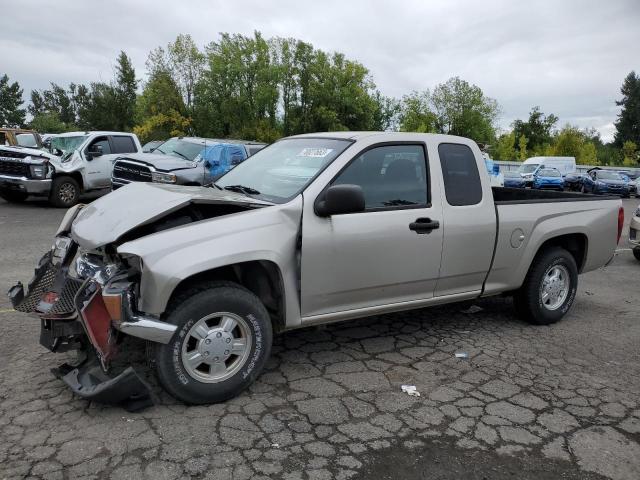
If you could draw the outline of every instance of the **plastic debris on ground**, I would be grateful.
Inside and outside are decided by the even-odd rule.
[[[469,357],[468,353],[464,352],[457,352],[456,354],[455,352],[455,357],[458,358],[467,358]]]
[[[416,386],[412,385],[402,385],[401,387],[402,391],[406,393],[411,396],[414,396],[419,397],[420,393],[417,391]]]
[[[462,313],[468,314],[472,314],[477,313],[483,310],[483,308],[476,305],[472,305],[468,308],[460,311]]]

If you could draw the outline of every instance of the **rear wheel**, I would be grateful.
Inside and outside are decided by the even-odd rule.
[[[0,197],[8,202],[13,203],[19,203],[23,202],[28,198],[28,194],[21,192],[10,190],[1,189],[0,192]]]
[[[55,178],[53,181],[49,199],[50,203],[55,206],[61,208],[69,208],[78,203],[80,191],[80,187],[78,183],[74,178],[67,176],[61,176]]]
[[[635,258],[639,261],[640,261],[640,248],[637,248],[637,247],[633,249],[633,254]]]
[[[187,403],[194,404],[217,403],[236,396],[254,382],[269,358],[272,340],[272,327],[269,315],[261,301],[252,293],[239,285],[228,282],[214,282],[188,291],[174,302],[174,306],[168,315],[167,321],[177,325],[178,329],[172,340],[166,345],[156,345],[155,362],[159,381],[171,395]]]
[[[540,325],[545,325],[557,322],[568,312],[573,303],[577,289],[578,275],[576,263],[572,255],[564,249],[559,247],[552,247],[538,254],[533,262],[522,286],[514,296],[514,303],[519,316],[530,323]]]

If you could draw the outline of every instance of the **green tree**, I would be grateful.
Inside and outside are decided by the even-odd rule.
[[[453,77],[443,84],[436,86],[431,97],[431,102],[436,118],[436,125],[438,132],[468,137],[480,143],[492,143],[495,138],[495,123],[500,111],[498,104],[494,99],[485,96],[480,88],[457,77]]]
[[[511,161],[515,160],[517,156],[514,146],[515,142],[515,133],[513,132],[505,133],[499,136],[495,145],[492,149],[493,156],[496,160]]]
[[[546,115],[541,112],[539,107],[535,106],[530,110],[528,121],[515,120],[512,125],[516,139],[523,135],[529,140],[527,146],[532,155],[542,155],[552,142],[553,130],[559,118],[552,114]]]
[[[401,108],[399,117],[400,131],[410,132],[431,133],[438,132],[436,127],[437,119],[431,108],[431,99],[429,91],[427,90],[421,92],[415,91],[402,97]]]
[[[178,86],[169,72],[158,69],[154,71],[145,86],[142,93],[138,98],[136,108],[136,125],[133,130],[140,138],[144,142],[152,140],[162,140],[171,136],[182,135],[186,134],[191,123],[191,119],[186,115],[186,108]]]
[[[518,150],[519,158],[522,162],[523,161],[527,159],[527,149],[528,139],[522,134],[521,134],[518,140]]]
[[[114,113],[114,126],[117,131],[130,131],[134,124],[138,82],[136,79],[135,71],[131,61],[124,51],[121,51],[117,59],[115,78],[113,89],[112,97]]]
[[[623,166],[636,167],[638,166],[638,159],[637,144],[631,141],[625,141],[622,148],[623,158]]]
[[[187,109],[190,111],[193,106],[196,85],[202,74],[205,63],[205,56],[198,48],[190,35],[180,34],[173,43],[168,44],[168,59],[173,75],[179,86]]]
[[[40,113],[37,113],[32,119],[29,124],[30,128],[42,133],[61,133],[76,130],[76,126],[72,124],[67,124],[61,121],[57,113],[53,112],[44,112]]]
[[[578,128],[568,124],[562,128],[555,139],[552,152],[556,156],[566,156],[575,157],[576,163],[584,165],[592,165],[600,163],[597,157],[597,149],[594,143],[589,136],[589,132],[586,133]]]
[[[9,83],[9,78],[7,74],[0,76],[0,126],[19,127],[24,124],[26,115],[26,110],[20,106],[23,104],[22,96],[23,92],[18,82]]]
[[[640,76],[635,74],[633,70],[626,77],[621,88],[622,98],[620,101],[616,101],[616,105],[622,106],[618,119],[615,123],[616,131],[614,138],[615,146],[622,147],[626,141],[631,141],[638,145],[640,144]]]

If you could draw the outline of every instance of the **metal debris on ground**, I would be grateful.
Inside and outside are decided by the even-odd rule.
[[[402,391],[406,393],[411,396],[414,396],[419,397],[420,393],[417,391],[416,386],[412,385],[402,385],[401,387]]]
[[[468,353],[464,352],[457,352],[456,354],[455,352],[455,357],[458,358],[467,358],[469,357]]]
[[[477,313],[483,310],[483,308],[476,305],[472,305],[468,308],[460,311],[462,313],[468,314],[472,314]]]

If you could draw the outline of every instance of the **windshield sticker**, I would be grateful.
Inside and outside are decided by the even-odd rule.
[[[299,157],[324,158],[331,153],[334,149],[322,148],[304,148],[301,152],[296,155]]]

